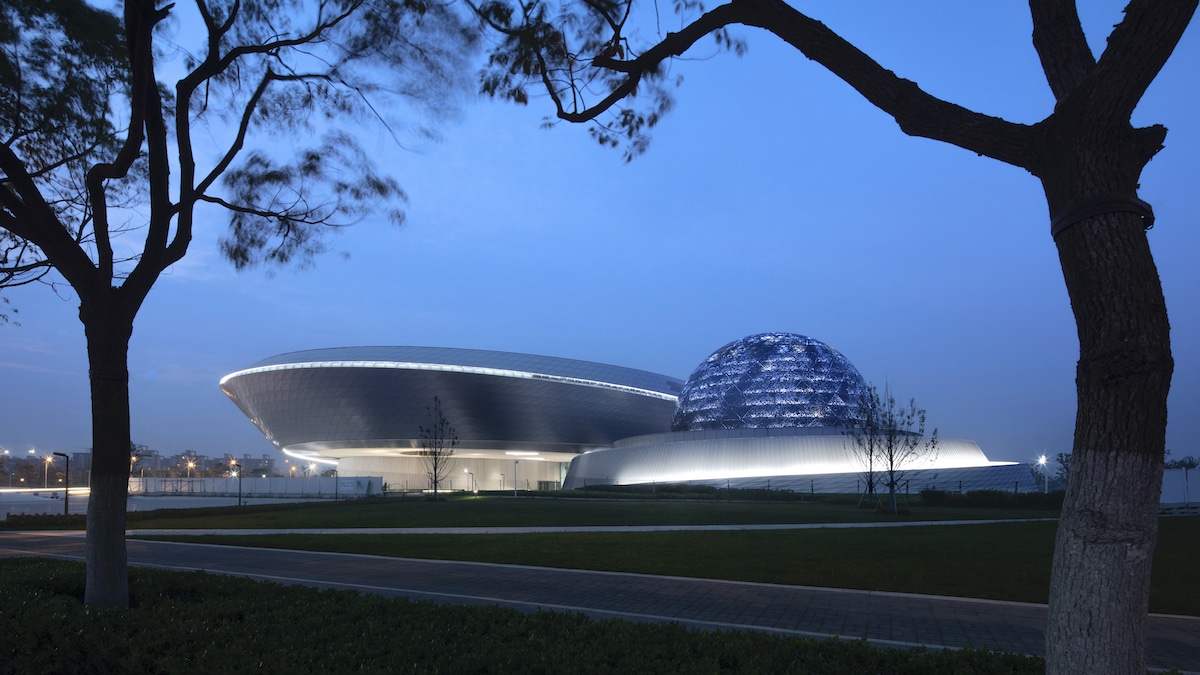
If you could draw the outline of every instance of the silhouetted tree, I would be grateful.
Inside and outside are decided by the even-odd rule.
[[[878,415],[881,408],[880,395],[875,385],[870,385],[865,393],[861,395],[855,405],[855,425],[844,434],[849,437],[852,444],[851,449],[862,468],[861,475],[866,485],[865,496],[867,507],[875,506],[876,492],[882,467],[881,453],[883,442],[883,432]]]
[[[1176,459],[1167,459],[1164,464],[1164,469],[1195,469],[1200,467],[1200,460],[1194,457],[1187,456]],[[1171,453],[1168,449],[1165,456],[1169,457]]]
[[[1057,490],[1066,490],[1070,481],[1071,453],[1056,453],[1055,460],[1057,464],[1051,484]]]
[[[481,85],[485,92],[525,104],[531,85],[547,92],[560,120],[592,124],[591,133],[603,144],[625,146],[627,158],[645,150],[648,132],[672,105],[668,63],[710,34],[720,46],[740,52],[745,44],[728,33],[731,25],[753,26],[773,34],[854,88],[869,102],[894,118],[905,134],[942,141],[1030,171],[1044,188],[1051,227],[1078,330],[1080,353],[1076,378],[1078,398],[1072,472],[1055,545],[1047,636],[1047,662],[1049,673],[1145,672],[1145,634],[1151,562],[1155,545],[1166,423],[1166,400],[1173,368],[1165,301],[1145,231],[1154,222],[1151,207],[1137,197],[1141,171],[1162,147],[1167,131],[1161,125],[1134,128],[1130,117],[1187,28],[1200,0],[1131,0],[1097,59],[1089,47],[1073,0],[1029,0],[1033,45],[1056,104],[1036,125],[1014,123],[943,100],[890,71],[828,27],[781,0],[730,0],[709,9],[694,0],[682,0],[673,6],[684,15],[681,29],[666,33],[627,26],[631,17],[642,17],[631,0],[483,0],[475,9],[499,36]],[[638,42],[638,35],[661,35],[656,43]],[[1110,489],[1118,475],[1122,490]]]
[[[459,441],[454,428],[442,412],[440,398],[435,395],[432,407],[427,407],[428,426],[419,426],[421,449],[420,453],[430,479],[434,501],[438,500],[440,483],[448,478],[454,467],[453,456]]]
[[[897,404],[889,385],[885,385],[884,393],[878,397],[878,407],[876,414],[881,431],[879,453],[884,475],[884,483],[889,493],[889,508],[894,514],[898,512],[896,493],[905,476],[909,471],[927,466],[935,459],[937,451],[937,429],[935,428],[929,437],[925,436],[926,410],[915,407],[915,399],[911,398],[907,405]]]
[[[394,180],[379,173],[353,137],[341,131],[348,120],[369,119],[391,129],[394,120],[381,114],[393,101],[409,99],[434,112],[465,70],[464,59],[475,39],[448,5],[422,0],[198,0],[185,5],[151,0],[124,0],[119,16],[83,0],[4,0],[0,14],[0,287],[42,282],[72,286],[87,340],[93,428],[93,461],[87,525],[86,603],[123,606],[128,603],[124,532],[130,437],[128,346],[136,315],[160,274],[185,256],[197,228],[215,220],[200,214],[204,206],[229,216],[229,229],[219,246],[236,267],[305,260],[321,249],[324,230],[380,208],[398,221],[403,194]],[[320,139],[286,157],[293,140]],[[182,73],[174,84],[165,83],[166,73]]]

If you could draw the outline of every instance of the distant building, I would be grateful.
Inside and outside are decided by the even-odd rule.
[[[336,465],[341,475],[380,475],[395,488],[428,488],[428,471],[421,456],[421,426],[429,426],[428,411],[436,395],[459,440],[449,489],[513,489],[558,489],[604,484],[690,483],[827,492],[855,492],[862,472],[847,433],[855,424],[857,399],[867,390],[863,378],[845,357],[820,341],[783,332],[751,336],[722,347],[702,363],[686,382],[649,372],[570,359],[490,351],[425,347],[358,347],[311,350],[274,356],[223,378],[220,387],[274,445],[302,463]],[[905,470],[913,492],[928,486],[955,491],[988,488],[1029,491],[1037,488],[1026,465],[989,461],[975,442],[939,438],[937,454]]]

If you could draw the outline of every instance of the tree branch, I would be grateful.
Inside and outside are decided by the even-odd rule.
[[[97,264],[99,271],[108,278],[112,277],[114,264],[109,228],[107,197],[104,181],[125,177],[138,155],[145,139],[144,128],[145,99],[147,88],[157,86],[153,71],[152,50],[152,35],[154,26],[165,16],[168,8],[157,11],[152,3],[137,2],[130,0],[125,7],[126,39],[130,62],[131,89],[130,118],[125,141],[113,162],[96,164],[89,169],[85,181],[92,209],[98,259]]]
[[[1033,44],[1039,56],[1044,74],[1056,100],[1061,101],[1077,88],[1094,69],[1096,62],[1088,45],[1079,20],[1074,0],[1028,0],[1033,24]]]
[[[740,22],[739,2],[720,6],[706,13],[677,33],[670,33],[660,42],[633,60],[620,60],[605,56],[598,56],[593,59],[594,66],[627,74],[627,79],[597,104],[581,111],[567,112],[560,107],[558,117],[568,122],[577,123],[589,121],[604,113],[621,99],[635,92],[642,77],[648,73],[656,71],[662,62],[669,58],[683,54],[698,41],[710,33],[730,24]]]
[[[59,272],[70,282],[82,281],[95,270],[93,264],[56,215],[54,208],[47,203],[18,156],[6,145],[0,143],[0,169],[4,172],[8,186],[0,188],[5,193],[3,202],[9,213],[2,227],[18,237],[31,241],[48,257],[54,259]]]
[[[216,196],[208,195],[202,195],[198,197],[198,201],[214,204],[232,212],[241,213],[275,221],[295,223],[303,225],[316,225],[329,224],[326,217],[311,218],[294,215],[286,211],[277,211],[238,205]],[[310,213],[319,213],[314,208],[310,208],[305,201],[306,211]]]
[[[236,135],[225,153],[212,169],[196,186],[192,198],[198,198],[206,193],[209,187],[227,170],[244,146],[244,142],[248,133],[250,122],[259,101],[272,81],[285,78],[268,69],[263,75],[255,90],[243,108]]]
[[[1082,85],[1078,103],[1073,95],[1071,103],[1109,117],[1116,121],[1127,122],[1145,92],[1174,50],[1197,9],[1198,0],[1132,0],[1125,10],[1125,19],[1115,27],[1091,77]]]
[[[704,14],[677,33],[668,33],[665,38],[635,59],[620,60],[600,55],[593,60],[594,66],[626,74],[627,78],[598,103],[581,111],[559,110],[558,117],[569,122],[591,121],[635,91],[642,77],[658,69],[663,60],[680,55],[705,36],[734,23],[761,28],[776,35],[847,83],[874,105],[893,117],[906,134],[942,141],[1029,170],[1037,161],[1033,150],[1034,128],[975,112],[932,96],[910,81],[898,77],[821,23],[804,15],[781,0],[733,0]]]
[[[150,209],[149,221],[142,254],[122,285],[122,290],[130,304],[128,310],[135,314],[160,273],[174,261],[165,257],[170,225],[174,215],[174,208],[170,193],[170,144],[165,123],[163,106],[155,75],[152,45],[152,32],[155,24],[166,16],[167,8],[154,11],[152,3],[146,11],[153,19],[145,22],[137,43],[131,36],[129,49],[144,49],[146,53],[139,56],[131,73],[131,84],[136,101],[143,107],[132,114],[143,120],[149,165],[148,173]],[[107,251],[107,269],[101,269],[106,274],[113,274],[112,250]]]
[[[1029,170],[1037,160],[1032,147],[1035,136],[1033,128],[975,112],[932,96],[910,81],[896,76],[823,24],[804,15],[781,0],[733,0],[732,5],[744,7],[741,22],[773,33],[850,85],[871,103],[893,117],[906,134],[938,140]]]
[[[241,57],[277,53],[286,49],[311,44],[321,39],[323,35],[344,21],[356,12],[361,2],[354,2],[337,15],[314,26],[311,31],[299,37],[275,40],[254,45],[241,45],[233,48],[223,56],[211,49],[213,43],[210,37],[210,51],[205,61],[179,81],[178,90],[191,93],[202,83],[207,81],[226,71]],[[226,29],[228,24],[221,29]]]

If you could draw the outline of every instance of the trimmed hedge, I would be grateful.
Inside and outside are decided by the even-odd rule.
[[[1029,492],[1021,493],[998,490],[981,490],[962,493],[925,489],[920,492],[921,505],[935,507],[981,508],[999,508],[1061,511],[1065,494],[1064,490],[1046,493]]]
[[[583,615],[545,612],[530,613],[494,606],[458,606],[258,582],[235,577],[134,568],[130,571],[131,609],[100,609],[83,606],[83,568],[80,564],[36,559],[0,559],[0,673],[231,673],[251,671],[273,673],[379,672],[398,673],[974,673],[1042,673],[1045,665],[1039,658],[975,651],[878,650],[863,642],[807,639],[741,631],[709,632],[668,624],[591,620]]]

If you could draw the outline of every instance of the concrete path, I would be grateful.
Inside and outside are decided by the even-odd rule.
[[[383,557],[130,540],[128,546],[130,564],[181,570],[204,570],[279,582],[337,588],[463,604],[498,603],[526,610],[578,611],[596,617],[678,622],[709,629],[751,629],[818,637],[866,638],[882,646],[981,647],[1007,652],[1041,655],[1044,649],[1045,605],[887,593],[476,563],[387,558]],[[1152,615],[1149,626],[1148,653],[1152,668],[1200,672],[1200,618]],[[84,540],[80,533],[12,533],[0,533],[0,555],[40,555],[82,560]]]

